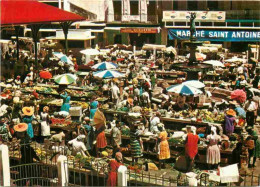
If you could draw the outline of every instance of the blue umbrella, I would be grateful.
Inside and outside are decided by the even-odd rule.
[[[55,54],[53,55],[60,59],[60,61],[64,62],[70,65],[75,65],[73,63],[65,54],[57,52],[52,53]]]
[[[238,116],[243,117],[241,118],[246,118],[246,113],[244,109],[240,107],[236,107],[235,110]]]
[[[194,87],[182,84],[178,84],[180,85],[175,85],[171,86],[166,89],[168,92],[172,92],[177,94],[182,95],[188,96],[193,95],[202,94],[202,91]]]
[[[107,78],[120,78],[125,76],[126,75],[122,73],[114,70],[104,70],[102,71],[94,72],[93,76],[96,77],[104,79]]]
[[[94,69],[101,70],[114,69],[115,69],[119,66],[117,64],[110,62],[102,62],[97,64],[91,67]]]

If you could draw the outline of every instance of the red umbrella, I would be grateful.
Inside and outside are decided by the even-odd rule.
[[[48,71],[41,71],[39,74],[40,77],[44,79],[51,79],[52,78],[52,74]]]
[[[246,100],[246,94],[243,90],[237,89],[238,90],[233,90],[235,91],[231,92],[231,99],[235,100],[240,103],[244,103]]]

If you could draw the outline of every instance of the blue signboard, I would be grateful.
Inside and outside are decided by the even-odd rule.
[[[224,41],[229,42],[227,41],[248,42],[259,42],[260,40],[260,31],[244,31],[240,30],[232,31],[217,30],[219,31],[213,30],[197,30],[194,34],[196,38],[200,41]],[[190,31],[187,29],[169,29],[168,31],[169,39],[172,40],[176,39],[181,40],[189,40],[190,36]]]

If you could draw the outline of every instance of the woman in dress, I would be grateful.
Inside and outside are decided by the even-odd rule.
[[[98,107],[99,103],[97,100],[96,102],[94,98],[93,100],[90,104],[90,119],[93,119]]]
[[[66,91],[65,90],[64,94],[62,94],[60,95],[63,100],[63,103],[61,107],[61,111],[64,111],[69,112],[70,107],[70,103],[69,105],[71,97],[68,95]]]
[[[22,110],[24,117],[23,115],[23,119],[22,121],[28,125],[27,132],[30,138],[33,138],[34,137],[34,133],[33,129],[32,122],[34,118],[33,113],[34,115],[34,109],[31,107],[24,107]]]
[[[170,157],[170,150],[167,136],[168,136],[167,132],[165,131],[163,127],[158,124],[158,128],[160,132],[158,138],[160,139],[159,148],[159,153],[158,151],[159,155],[160,167],[161,169],[161,163],[163,166],[164,169],[165,167],[165,160],[169,159]]]
[[[99,151],[101,151],[107,146],[107,142],[105,134],[105,128],[107,128],[103,125],[98,129],[96,129],[96,152],[98,157],[99,155]]]
[[[137,164],[138,160],[138,158],[143,156],[142,151],[142,141],[140,137],[140,133],[137,127],[139,126],[134,124],[132,126],[131,124],[130,135],[130,139],[131,151],[132,161],[132,165]]]
[[[225,134],[228,136],[230,136],[234,131],[234,123],[236,119],[235,116],[236,116],[236,112],[232,109],[229,109],[226,113],[224,122],[225,126],[224,124],[225,129],[223,130],[225,130]]]
[[[218,129],[214,126],[212,126],[211,129],[211,134],[207,136],[207,140],[209,144],[208,143],[207,152],[207,163],[209,167],[209,169],[217,169],[219,162],[220,164],[221,159],[220,150],[218,144],[220,141],[221,143],[221,137],[217,134],[216,130]]]
[[[118,186],[117,181],[117,175],[118,169],[122,164],[123,166],[122,161],[122,154],[121,152],[117,152],[115,156],[115,159],[110,160],[109,165],[109,171],[108,175],[107,186]]]
[[[48,111],[49,113],[49,107],[47,106],[46,105],[43,109],[43,111],[40,116],[41,116],[41,128],[42,144],[44,140],[44,138],[46,138],[50,136],[50,127],[49,120],[50,122],[50,117]]]

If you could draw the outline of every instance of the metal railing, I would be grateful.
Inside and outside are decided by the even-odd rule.
[[[57,159],[58,155],[67,155],[66,165],[68,168],[68,186],[106,186],[109,173],[108,163],[108,159],[95,159],[88,157],[78,156],[70,156],[70,150],[63,146],[56,146],[48,143],[40,144],[34,142],[30,144],[21,144],[23,145],[12,143],[8,144],[9,147],[11,182],[18,186],[32,185],[51,186],[58,186]],[[134,167],[130,167],[127,171],[127,181],[129,186],[135,186],[139,185],[146,186],[188,186],[188,180],[186,176],[180,172],[173,174],[169,174],[168,172],[154,171],[145,171],[141,169],[135,169]],[[252,172],[250,173],[244,173],[240,175],[240,181],[239,185],[246,186],[260,186],[260,176]],[[221,184],[209,180],[209,174],[201,172],[198,178],[200,186],[217,186]],[[25,158],[35,158],[35,152],[38,158],[30,161],[32,163],[25,163],[29,161]]]
[[[255,20],[259,20],[260,16],[260,14],[259,10],[228,10],[230,11],[226,11],[226,19],[238,19]]]

